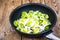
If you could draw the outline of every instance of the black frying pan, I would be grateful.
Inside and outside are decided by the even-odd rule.
[[[39,37],[50,33],[52,29],[56,23],[57,19],[56,14],[51,8],[45,5],[36,3],[27,3],[29,4],[24,4],[15,8],[11,13],[10,18],[10,22],[13,28],[19,33],[27,36],[34,37]],[[28,12],[29,10],[33,10],[34,11],[38,10],[42,12],[43,13],[44,13],[48,14],[50,18],[49,19],[51,23],[50,28],[48,31],[44,31],[40,33],[36,34],[29,34],[23,33],[17,30],[16,29],[14,25],[13,26],[13,21],[20,18],[21,16],[21,12],[24,11]]]

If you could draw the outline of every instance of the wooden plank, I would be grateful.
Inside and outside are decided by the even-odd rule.
[[[57,4],[57,0],[53,0],[51,2],[52,8],[56,13],[58,10]]]
[[[32,3],[40,3],[40,0],[35,1],[37,0],[32,0]]]
[[[32,38],[27,37],[23,35],[22,36],[22,40],[32,40]]]
[[[45,4],[45,0],[40,0],[41,5],[42,4]],[[47,1],[48,0],[46,0],[46,1]]]
[[[5,15],[6,14],[2,11],[5,11],[6,3],[6,1],[0,0],[0,24],[1,22],[0,27],[0,40],[4,40],[4,34],[3,29],[2,22],[4,19],[3,18]]]
[[[57,13],[57,21],[56,25],[53,29],[53,33],[58,37],[60,37],[60,0],[56,0],[57,4],[57,10],[58,8]]]
[[[60,0],[57,0],[57,10],[58,8],[57,12],[57,16],[60,17],[59,14],[60,16]],[[60,20],[58,17],[59,20],[58,21]]]
[[[5,8],[6,4],[6,2],[0,1],[0,23],[2,23],[3,12]]]
[[[29,0],[22,0],[22,4],[30,3],[29,2]]]
[[[35,38],[32,40],[49,40],[44,37],[41,37],[39,38]]]
[[[2,32],[5,34],[4,37],[5,40],[21,40],[21,36],[16,32],[13,30],[10,24],[9,19],[10,14],[12,10],[16,7],[21,4],[21,1],[19,0],[9,0],[11,1],[7,1],[7,6],[5,8],[4,12],[5,16],[4,17],[4,21],[2,23],[2,27],[3,27],[1,32]],[[2,34],[3,33],[1,33],[1,34]]]

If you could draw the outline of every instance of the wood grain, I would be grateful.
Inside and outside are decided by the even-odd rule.
[[[21,40],[21,36],[19,36],[19,34],[16,32],[11,27],[10,23],[9,23],[9,16],[11,12],[16,7],[22,3],[20,1],[17,1],[17,0],[11,0],[7,2],[6,7],[5,7],[4,14],[3,15],[5,15],[5,16],[3,16],[2,28],[1,31],[3,31],[4,34],[1,33],[4,36],[4,40],[8,40],[9,39],[9,40]],[[2,29],[4,29],[2,30]],[[18,2],[19,2],[19,3]],[[18,4],[17,4],[18,3]],[[12,29],[12,30],[11,30]],[[1,39],[2,39],[2,38]]]
[[[56,3],[57,7],[57,11],[55,8],[57,15],[57,21],[56,25],[53,29],[54,34],[58,37],[60,37],[60,0],[55,0],[57,4]]]
[[[29,38],[19,34],[13,29],[12,28],[9,21],[9,17],[13,9],[14,9],[18,6],[26,3],[39,3],[44,4],[50,7],[56,12],[57,18],[57,22],[54,28],[53,27],[53,32],[56,36],[60,37],[60,0],[0,0],[0,40],[49,40],[44,37],[36,38]]]
[[[32,0],[32,3],[40,3],[40,0],[34,1],[36,0]]]
[[[0,24],[2,21],[2,17],[4,16],[3,13],[4,10],[6,5],[6,2],[3,3],[3,1],[0,1]]]

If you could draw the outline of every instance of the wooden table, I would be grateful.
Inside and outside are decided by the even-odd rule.
[[[55,28],[53,28],[54,33],[56,36],[60,36],[60,33],[57,33],[58,29],[56,29],[58,27],[59,28],[60,25],[60,0],[0,0],[0,40],[49,40],[44,37],[40,37],[40,38],[28,38],[18,34],[14,29],[12,29],[11,25],[10,26],[9,17],[12,10],[15,9],[18,6],[22,4],[25,4],[25,3],[41,3],[41,4],[44,4],[50,7],[56,12],[56,15],[57,15],[57,25],[55,26]],[[60,29],[59,29],[60,30]]]

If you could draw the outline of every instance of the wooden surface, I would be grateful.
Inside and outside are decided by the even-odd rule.
[[[44,4],[50,7],[56,12],[57,18],[57,22],[54,28],[53,27],[53,32],[56,36],[60,37],[60,0],[0,0],[0,40],[49,40],[43,37],[37,38],[28,38],[18,34],[14,29],[13,30],[9,22],[9,18],[11,11],[17,7],[18,6],[22,4],[34,2],[35,3],[39,3]]]

